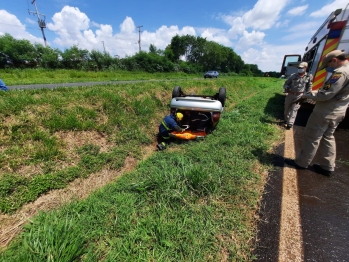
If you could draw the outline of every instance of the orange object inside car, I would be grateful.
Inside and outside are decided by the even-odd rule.
[[[172,134],[176,136],[176,138],[186,140],[193,140],[197,138],[198,137],[204,137],[206,136],[206,132],[204,131],[192,131],[188,130],[188,131],[181,132],[175,131],[171,132]]]

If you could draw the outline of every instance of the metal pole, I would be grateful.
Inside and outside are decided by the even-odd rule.
[[[141,50],[141,33],[140,35],[141,31],[140,28],[144,26],[137,26],[139,33],[139,38],[138,42],[139,46],[139,53]]]
[[[43,16],[45,19],[45,15],[39,13],[37,8],[35,0],[34,0],[30,3],[34,4],[36,12],[33,12],[28,10],[29,15],[31,13],[36,14],[38,18],[38,22],[39,26],[41,29],[45,45],[46,48],[47,45],[46,38],[44,33],[44,29],[46,26],[45,21],[40,18],[40,16]]]
[[[104,53],[106,53],[104,43],[104,41],[100,41],[103,43]]]

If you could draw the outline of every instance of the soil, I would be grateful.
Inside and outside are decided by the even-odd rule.
[[[80,200],[85,198],[94,191],[118,179],[123,173],[132,171],[139,161],[131,157],[126,157],[124,164],[120,171],[110,170],[105,169],[97,173],[91,175],[85,179],[76,179],[65,188],[58,190],[53,190],[46,194],[41,196],[34,202],[26,204],[19,210],[13,214],[10,215],[6,214],[0,214],[0,249],[6,248],[13,238],[21,232],[24,224],[28,222],[31,217],[35,216],[38,212],[51,210],[59,207],[60,205],[71,202],[73,200]],[[155,149],[155,142],[154,145],[142,148],[143,160],[149,157]]]

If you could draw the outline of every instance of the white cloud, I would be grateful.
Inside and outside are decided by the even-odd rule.
[[[320,25],[322,25],[317,22],[313,21],[314,22],[302,23],[301,23],[291,27],[286,31],[289,33],[284,36],[280,38],[283,40],[286,41],[294,41],[301,38],[306,37],[307,37],[307,42],[310,39],[319,27]]]
[[[258,0],[254,7],[250,10],[244,14],[242,18],[246,27],[248,28],[259,29],[263,30],[271,28],[279,18],[280,13],[290,0],[278,0],[276,5],[275,0]]]
[[[316,11],[311,13],[310,16],[313,17],[326,17],[330,15],[331,13],[337,9],[341,8],[345,8],[348,3],[348,0],[336,0],[330,4],[324,6],[320,9]]]
[[[10,13],[9,13],[5,10],[0,10],[0,35],[4,35],[6,33],[10,34],[13,37],[17,39],[26,39],[33,43],[37,43],[44,44],[44,42],[42,38],[38,38],[32,35],[26,31],[26,27],[18,20],[16,16]]]
[[[136,28],[135,24],[132,19],[131,17],[126,17],[122,24],[120,26],[120,30],[121,34],[125,34],[134,33]]]
[[[154,32],[154,33],[146,31],[143,32],[141,36],[142,45],[143,50],[144,50],[148,51],[148,47],[152,44],[156,46],[159,49],[165,49],[168,44],[170,44],[172,38],[176,35],[196,35],[196,32],[194,28],[188,26],[181,29],[178,28],[178,26],[171,26],[169,27],[165,26],[161,26],[161,27]],[[143,48],[147,46],[147,49]]]
[[[282,62],[285,54],[298,54],[303,55],[305,46],[302,44],[290,44],[288,45],[264,45],[260,50],[255,48],[250,48],[243,52],[241,56],[245,63],[252,64],[257,64],[260,70],[265,72],[270,71],[274,71],[279,72],[281,69]]]
[[[243,35],[238,42],[237,47],[235,48],[242,50],[240,49],[245,49],[245,48],[250,46],[263,44],[263,40],[265,36],[265,33],[263,32],[253,30],[251,33],[244,31]]]
[[[123,57],[135,54],[139,49],[138,41],[139,39],[139,33],[132,18],[127,16],[120,25],[120,31],[114,34],[112,26],[107,24],[100,24],[90,21],[86,14],[82,12],[77,8],[66,6],[52,17],[53,23],[49,23],[47,27],[58,35],[53,42],[63,48],[69,48],[74,45],[78,45],[81,49],[104,51],[103,48],[113,56],[116,55]],[[196,35],[195,28],[187,26],[180,29],[176,26],[162,26],[154,32],[143,31],[141,34],[141,49],[147,51],[151,43],[160,49],[165,49],[175,35]],[[94,31],[91,27],[97,27]],[[212,37],[215,37],[216,32]]]
[[[225,21],[232,20],[231,25],[232,26],[229,30],[228,32],[229,36],[233,39],[237,39],[239,34],[240,35],[243,34],[246,28],[246,27],[243,21],[242,17],[231,18],[228,17],[227,16]]]
[[[55,38],[54,41],[56,44],[63,47],[77,45],[82,42],[83,49],[88,43],[85,43],[84,32],[83,34],[82,30],[88,30],[90,20],[87,15],[83,13],[77,8],[72,7],[68,6],[64,6],[61,12],[55,13],[52,19],[53,23],[48,23],[47,28],[52,31],[59,35],[59,37]],[[91,39],[88,39],[88,42],[90,42]]]
[[[296,7],[288,11],[287,14],[293,16],[299,16],[303,15],[308,7],[308,5],[304,5],[302,6]]]
[[[275,28],[287,27],[289,24],[290,20],[285,20],[283,21],[278,22],[275,24]]]
[[[29,18],[28,19],[27,17],[25,21],[30,24],[34,24],[32,25],[36,24],[36,26],[38,22],[33,20]]]

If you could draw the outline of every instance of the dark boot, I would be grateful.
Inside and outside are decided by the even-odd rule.
[[[322,168],[321,166],[317,164],[313,164],[313,167],[316,173],[321,174],[325,176],[329,176],[332,175],[333,172]]]
[[[162,142],[158,144],[157,147],[159,150],[162,150],[166,149],[166,143]]]

